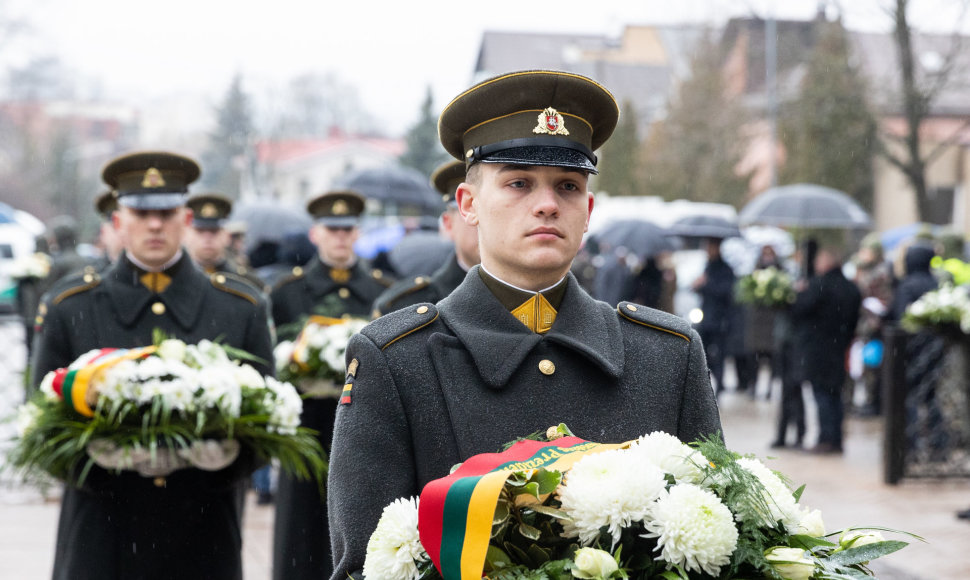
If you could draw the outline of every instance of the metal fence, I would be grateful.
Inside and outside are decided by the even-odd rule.
[[[970,359],[970,341],[966,336],[954,337],[928,333],[908,334],[895,327],[884,328],[883,399],[885,418],[884,443],[884,481],[894,485],[904,478],[937,478],[970,477]]]

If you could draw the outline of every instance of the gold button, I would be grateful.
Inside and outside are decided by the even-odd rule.
[[[225,276],[221,274],[220,274],[216,276],[216,282],[219,284],[225,284],[226,280]]]
[[[539,364],[538,367],[541,372],[546,375],[552,375],[555,371],[555,364],[551,361],[547,359],[543,359]]]
[[[166,478],[164,477],[158,477],[154,478],[153,482],[156,487],[165,487],[166,485]]]
[[[420,314],[424,314],[428,312],[428,307],[426,306],[421,306],[417,308],[417,313]]]
[[[350,295],[350,291],[346,288],[339,288],[338,293],[339,297],[343,299],[347,299]]]
[[[383,273],[382,270],[378,269],[374,269],[372,272],[373,277],[377,279],[381,279],[383,277]]]
[[[94,279],[92,274],[88,273],[83,276],[83,281],[86,283],[90,283]]]
[[[300,276],[303,274],[303,270],[301,266],[297,266],[293,268],[292,273],[295,276]]]
[[[420,276],[414,279],[414,283],[416,284],[420,284],[424,282],[424,278]]]
[[[630,311],[632,312],[636,312],[637,311],[637,307],[635,305],[631,304],[627,304],[626,308]]]
[[[467,150],[466,154],[465,154],[467,158],[469,158],[473,157],[474,153],[474,150],[472,149],[468,149],[470,150]]]
[[[166,308],[164,304],[160,302],[154,302],[151,307],[152,312],[157,315],[161,315],[166,312]]]

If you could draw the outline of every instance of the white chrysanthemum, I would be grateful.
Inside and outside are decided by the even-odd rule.
[[[247,364],[241,364],[239,365],[232,365],[230,368],[234,381],[241,386],[255,388],[263,388],[265,385],[264,377],[253,367]]]
[[[825,528],[821,513],[818,509],[810,510],[804,507],[800,512],[801,518],[795,531],[795,533],[819,538],[825,536]]]
[[[47,401],[58,401],[62,398],[53,390],[53,384],[56,373],[52,371],[47,373],[41,383],[39,388]]]
[[[707,459],[698,451],[683,443],[677,438],[664,432],[658,431],[644,436],[637,440],[630,448],[630,452],[656,466],[666,473],[671,474],[677,483],[699,483],[703,477],[703,473],[700,467],[707,463]]]
[[[16,430],[18,437],[23,438],[36,424],[43,412],[39,406],[32,402],[27,402],[19,407],[16,419]]]
[[[282,383],[271,377],[266,377],[266,389],[272,393],[270,400],[264,403],[270,411],[270,415],[268,429],[283,434],[295,434],[300,422],[300,416],[302,412],[302,399],[294,387],[288,383]]]
[[[677,484],[664,493],[654,506],[649,520],[644,522],[648,533],[642,537],[658,538],[657,550],[662,552],[657,559],[682,566],[686,569],[717,576],[721,567],[729,563],[731,555],[737,547],[738,534],[731,511],[711,492],[692,484]]]
[[[418,499],[413,497],[409,499],[399,498],[384,508],[381,518],[368,542],[363,570],[365,578],[369,580],[417,580],[419,576],[417,564],[427,560],[428,556],[420,542],[418,530]]]
[[[289,364],[294,351],[294,343],[291,341],[281,341],[274,349],[274,355],[275,367],[277,371],[284,369]]]
[[[176,339],[166,339],[159,344],[157,351],[157,356],[165,360],[174,361],[182,361],[186,353],[187,346],[183,341]]]
[[[659,497],[666,484],[663,470],[649,463],[635,460],[634,456],[625,450],[616,449],[589,455],[577,462],[566,474],[559,491],[561,509],[570,516],[564,523],[564,536],[569,537],[579,537],[581,544],[589,544],[596,540],[602,527],[606,526],[614,544],[619,540],[622,528],[629,527],[631,523],[642,521],[648,514],[652,503]]]
[[[759,460],[751,458],[738,459],[737,464],[756,476],[763,486],[767,495],[764,499],[768,509],[768,513],[738,514],[739,519],[757,518],[763,526],[774,528],[780,520],[789,532],[796,530],[801,519],[802,515],[791,491],[781,479]]]

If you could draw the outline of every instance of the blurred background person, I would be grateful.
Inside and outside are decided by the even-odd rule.
[[[229,198],[215,193],[192,195],[185,204],[194,212],[190,226],[186,231],[183,244],[192,260],[204,271],[209,274],[217,273],[228,274],[239,277],[253,286],[265,295],[267,291],[265,283],[253,270],[240,264],[230,254],[231,234],[224,226],[232,209],[232,203]]]
[[[859,416],[874,416],[880,414],[881,404],[881,363],[883,318],[892,300],[892,275],[890,265],[885,259],[882,244],[877,233],[871,233],[864,237],[853,260],[855,267],[854,281],[862,296],[862,305],[857,333],[857,338],[862,344],[862,381],[865,398],[861,405],[854,409]]]
[[[707,255],[707,262],[703,273],[692,284],[690,288],[700,296],[700,306],[704,316],[696,326],[703,342],[709,367],[716,384],[716,392],[721,393],[724,389],[724,361],[735,308],[734,297],[735,275],[731,267],[724,261],[720,251],[722,238],[706,238],[704,242]]]
[[[594,277],[594,298],[615,306],[625,299],[624,292],[628,290],[631,276],[631,272],[628,262],[628,249],[624,246],[618,246],[610,251],[608,244],[601,244],[601,248],[604,259],[603,263],[597,270]]]
[[[846,380],[846,355],[855,333],[861,302],[861,294],[854,284],[843,275],[841,262],[837,249],[820,247],[813,262],[814,276],[798,283],[796,300],[792,308],[792,324],[795,334],[794,351],[797,366],[801,369],[801,376],[811,384],[817,408],[819,431],[818,441],[810,451],[817,454],[840,454],[843,450],[843,399]]]
[[[112,217],[118,206],[115,192],[109,190],[99,195],[95,200],[95,208],[100,220],[97,244],[101,251],[101,256],[95,261],[94,266],[100,273],[116,262],[123,250],[123,243],[112,221]]]

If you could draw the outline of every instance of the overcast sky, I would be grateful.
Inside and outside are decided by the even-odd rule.
[[[426,86],[432,85],[437,109],[469,84],[483,30],[495,30],[557,33],[618,34],[624,25],[695,22],[723,23],[728,17],[748,14],[767,15],[771,9],[778,18],[809,19],[816,13],[816,0],[559,0],[552,2],[497,0],[475,3],[438,0],[333,1],[329,0],[0,0],[0,17],[24,19],[31,28],[0,47],[0,67],[24,61],[31,56],[55,55],[85,79],[97,79],[102,97],[120,100],[149,100],[181,92],[209,106],[218,102],[236,71],[242,73],[247,89],[255,93],[306,72],[332,72],[358,89],[365,109],[383,119],[389,133],[400,132],[415,120]],[[890,22],[881,8],[892,0],[843,0],[845,21],[853,29],[889,30]],[[951,29],[961,0],[911,0],[913,21],[943,31]]]

